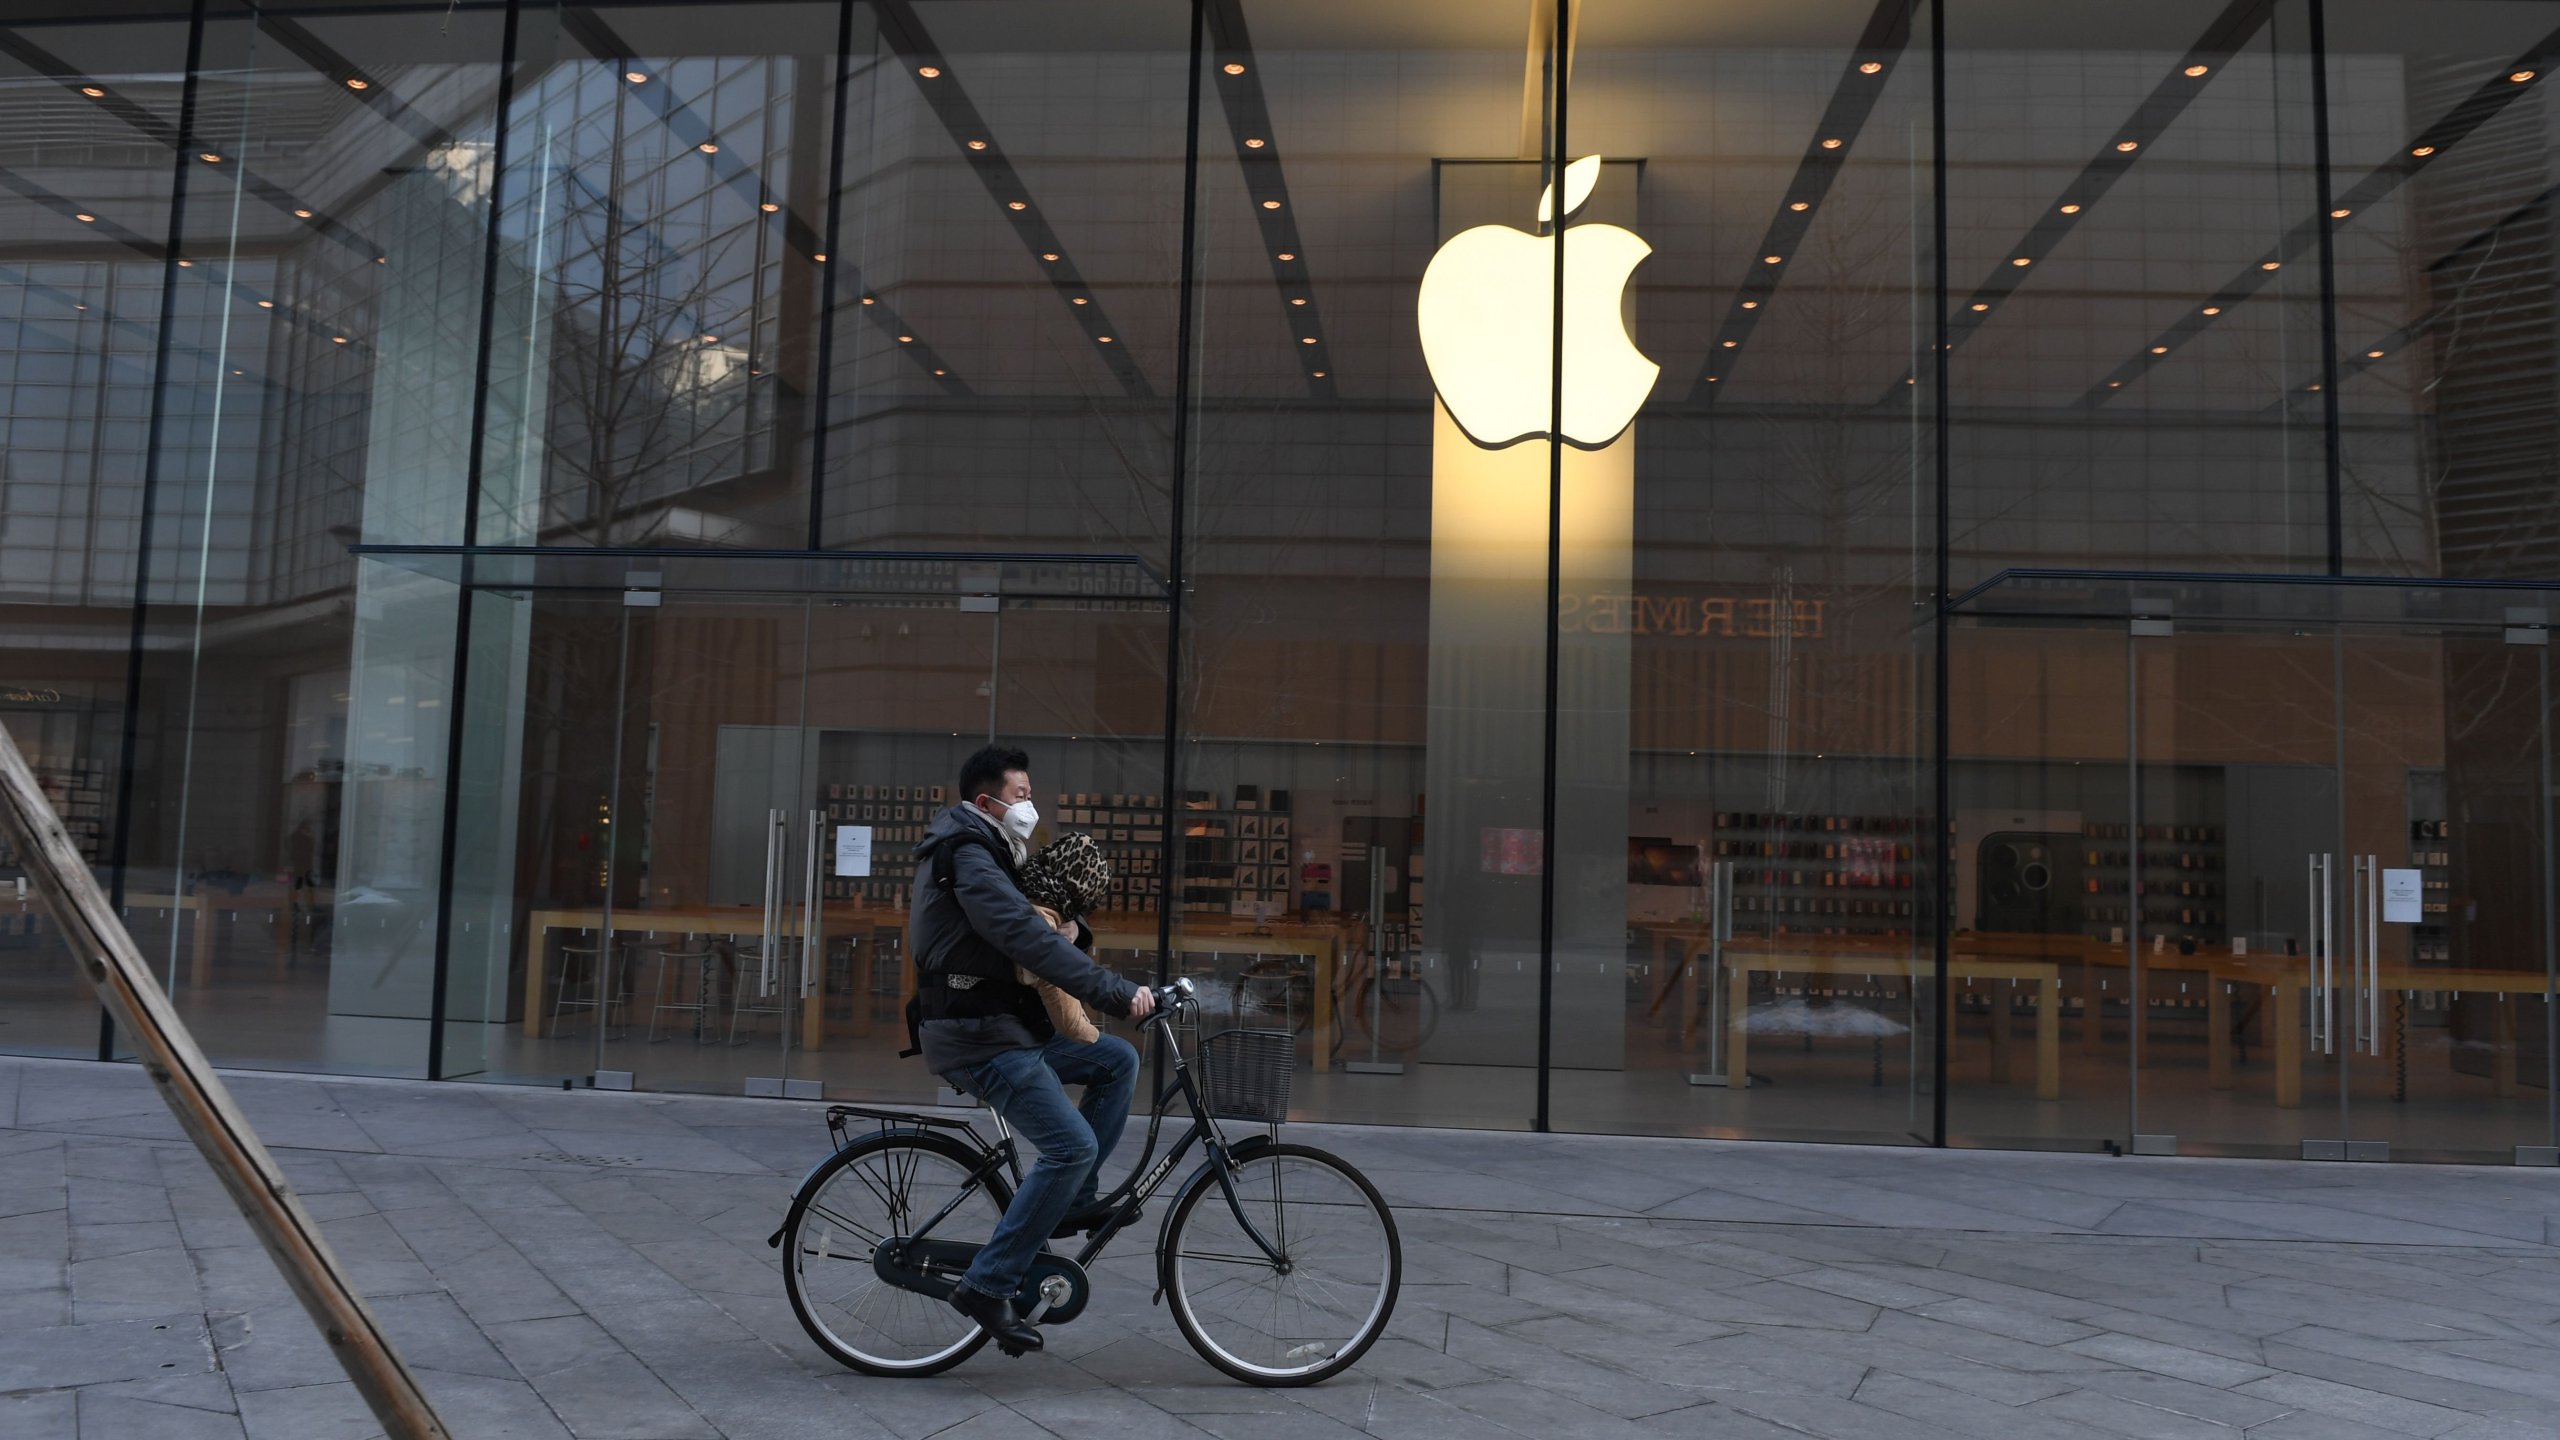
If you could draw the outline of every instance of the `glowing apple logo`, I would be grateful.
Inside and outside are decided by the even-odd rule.
[[[1449,239],[1436,253],[1421,282],[1418,315],[1423,352],[1437,391],[1457,424],[1476,444],[1494,449],[1548,433],[1553,399],[1556,234],[1538,235],[1498,224],[1470,228]],[[1611,224],[1576,225],[1565,258],[1562,439],[1581,448],[1601,449],[1625,431],[1656,381],[1660,369],[1637,348],[1625,330],[1620,297],[1634,269],[1651,251],[1634,232]],[[1600,175],[1601,158],[1590,155],[1565,169],[1563,216],[1569,217],[1588,199]],[[1540,198],[1540,225],[1557,218],[1552,185]]]

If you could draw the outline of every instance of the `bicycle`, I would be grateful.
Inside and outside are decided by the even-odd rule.
[[[1374,1036],[1382,1051],[1407,1055],[1429,1041],[1440,1019],[1440,998],[1426,978],[1418,955],[1389,953],[1375,964],[1367,946],[1355,935],[1346,937],[1334,991],[1335,1009],[1342,1022],[1336,1027],[1336,1046],[1346,1043],[1352,1029]],[[1246,967],[1230,985],[1230,1001],[1237,1016],[1284,1009],[1293,1034],[1304,1034],[1313,1022],[1313,979],[1302,962],[1292,957],[1260,957]],[[1276,985],[1286,998],[1276,1007],[1268,996]]]
[[[1160,1190],[1195,1143],[1205,1148],[1158,1227],[1158,1290],[1186,1340],[1219,1371],[1256,1386],[1291,1387],[1319,1383],[1354,1365],[1384,1331],[1400,1291],[1401,1242],[1389,1209],[1370,1180],[1337,1155],[1259,1134],[1229,1143],[1218,1118],[1282,1122],[1295,1043],[1283,1032],[1228,1030],[1201,1042],[1202,1084],[1169,1023],[1199,1006],[1188,979],[1156,989],[1157,1010],[1141,1024],[1167,1047],[1171,1076],[1155,1097],[1144,1154],[1106,1201],[1112,1212],[1074,1257],[1046,1249],[1035,1260],[1014,1306],[1024,1317],[1049,1326],[1074,1320],[1090,1299],[1087,1268]],[[858,1106],[830,1106],[826,1119],[837,1148],[803,1179],[771,1244],[783,1250],[789,1303],[810,1337],[836,1361],[873,1376],[931,1376],[961,1363],[985,1345],[987,1333],[947,1304],[953,1288],[983,1245],[982,1237],[991,1235],[1021,1177],[1014,1138],[998,1116],[992,1144],[967,1119]],[[1161,1159],[1155,1157],[1164,1120],[1177,1095],[1188,1105],[1193,1124]],[[878,1130],[854,1139],[851,1121],[873,1120]]]

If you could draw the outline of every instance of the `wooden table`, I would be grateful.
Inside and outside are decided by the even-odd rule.
[[[157,895],[128,895],[124,903],[128,913],[135,907],[178,912],[181,927],[191,915],[194,921],[189,952],[189,985],[200,990],[212,983],[217,916],[245,911],[265,911],[274,941],[270,978],[283,979],[291,954],[291,919],[296,896],[294,891],[263,889],[246,893],[200,892],[183,896]],[[310,892],[317,898],[326,892]]]
[[[612,917],[613,935],[762,938],[764,912],[753,907],[615,908]],[[541,909],[528,914],[525,937],[524,1034],[540,1039],[547,1025],[546,966],[551,931],[566,930],[592,935],[605,925],[602,909]],[[828,904],[822,922],[822,937],[856,936],[853,1034],[864,1037],[870,1030],[868,995],[878,928],[903,928],[905,912],[856,905]],[[821,1049],[825,1038],[825,965],[820,957],[808,1002],[802,1005],[802,1048]],[[795,939],[800,932],[800,914],[796,907],[782,917],[781,935]]]
[[[1843,976],[1891,976],[1909,982],[1919,975],[1934,975],[1934,960],[1918,961],[1905,952],[1794,949],[1782,950],[1755,943],[1727,942],[1723,960],[1728,991],[1724,1057],[1728,1087],[1737,1090],[1748,1085],[1748,1021],[1750,977],[1755,973]],[[1950,956],[1950,982],[1990,979],[2030,980],[2039,988],[2036,1022],[2036,1097],[2041,1100],[2059,1100],[2059,967],[2047,961],[1966,954]],[[1993,1005],[1993,1064],[1995,1081],[2005,1081],[2009,1075],[2010,1019],[2006,1004]]]

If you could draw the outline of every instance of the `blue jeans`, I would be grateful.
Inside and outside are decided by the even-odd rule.
[[[1017,1292],[1030,1265],[1066,1214],[1095,1202],[1100,1163],[1114,1148],[1128,1119],[1139,1063],[1134,1046],[1116,1036],[1104,1035],[1088,1045],[1057,1036],[1042,1048],[1011,1051],[976,1065],[956,1068],[944,1076],[958,1089],[983,1099],[1038,1156],[996,1230],[959,1283],[988,1296],[1010,1300]],[[1062,1087],[1071,1083],[1086,1087],[1081,1107],[1071,1106]]]

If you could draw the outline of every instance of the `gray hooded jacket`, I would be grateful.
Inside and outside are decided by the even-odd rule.
[[[908,953],[919,969],[919,985],[938,984],[937,968],[961,946],[978,945],[1058,986],[1064,992],[1108,1014],[1126,1015],[1138,987],[1101,967],[1039,917],[1011,877],[984,845],[952,841],[961,827],[978,827],[993,845],[1004,846],[1007,839],[972,806],[959,803],[938,815],[919,846],[907,933]],[[938,1076],[1008,1051],[1044,1044],[1023,1020],[1010,1015],[925,1020],[918,1031],[927,1068]],[[946,864],[952,867],[952,885],[945,891],[937,873]]]

